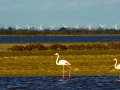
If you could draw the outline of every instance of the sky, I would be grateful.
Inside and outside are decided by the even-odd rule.
[[[59,28],[63,27],[63,23],[71,28],[75,26],[78,22],[79,24],[78,28],[86,28],[91,22],[92,24],[92,26],[91,27],[95,29],[95,28],[99,28],[101,26],[98,24],[106,24],[106,27],[104,28],[113,28],[112,24],[113,25],[114,25],[118,23],[118,28],[120,28],[120,0],[0,0],[0,27],[4,27],[6,23],[7,25],[8,26],[15,27],[15,24],[23,28],[27,28],[27,24],[31,26],[34,26],[34,28],[38,29],[39,25],[42,23],[43,28],[46,29],[51,27],[48,25],[56,25],[55,28]]]

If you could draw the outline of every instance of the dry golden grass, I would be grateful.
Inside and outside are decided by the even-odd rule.
[[[3,76],[27,76],[35,76],[45,76],[43,75],[52,76],[50,75],[54,76],[61,75],[62,73],[62,66],[57,66],[55,63],[56,57],[51,56],[47,56],[43,55],[44,56],[8,56],[0,57],[0,75]],[[72,72],[71,74],[75,76],[76,75],[119,75],[120,70],[115,70],[114,67],[114,62],[112,62],[113,57],[110,55],[65,55],[60,55],[60,59],[65,59],[69,61],[72,65]],[[65,71],[67,75],[68,72],[68,67],[65,67]],[[117,58],[120,59],[120,55],[116,55]]]
[[[72,70],[71,75],[73,76],[88,75],[119,75],[120,71],[120,70],[118,70],[114,69],[114,62],[112,62],[112,60],[114,57],[118,58],[118,62],[120,62],[120,51],[110,50],[107,51],[103,50],[99,51],[95,50],[91,50],[73,51],[8,51],[7,48],[12,47],[10,46],[14,44],[1,44],[0,47],[1,48],[0,55],[0,76],[58,76],[62,75],[62,66],[57,66],[55,62],[56,59],[57,58],[52,55],[56,52],[58,52],[60,55],[60,59],[64,59],[69,61],[72,65]],[[69,75],[68,74],[69,67],[65,67],[65,75]]]

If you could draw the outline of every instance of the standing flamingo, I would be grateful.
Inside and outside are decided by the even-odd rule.
[[[115,58],[112,60],[115,61],[115,66],[114,64],[115,69],[120,69],[120,64],[117,65],[117,59]],[[117,77],[120,78],[120,76]]]
[[[71,65],[68,61],[64,60],[60,60],[58,63],[59,55],[58,53],[55,53],[54,56],[57,56],[56,63],[58,65],[63,65],[63,76],[62,76],[64,80],[64,65],[68,66],[70,68],[69,73],[69,78],[71,78],[70,74],[71,72],[71,66],[68,65]]]
[[[115,69],[120,69],[120,64],[117,65],[117,58],[114,58],[113,61],[115,61],[115,66],[114,64]],[[120,82],[119,80],[115,80],[118,81]],[[117,77],[120,78],[120,76]]]
[[[120,64],[117,65],[117,59],[115,58],[112,60],[115,61],[115,66],[114,64],[115,69],[120,69]]]

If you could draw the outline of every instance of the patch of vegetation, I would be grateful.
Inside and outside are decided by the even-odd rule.
[[[62,74],[62,66],[60,66],[56,65],[55,60],[56,62],[56,57],[52,56],[54,55],[48,56],[44,55],[40,56],[42,55],[38,56],[10,56],[0,57],[0,76],[61,76]],[[64,59],[69,61],[71,63],[72,69],[71,75],[74,76],[78,76],[83,75],[87,76],[94,75],[119,75],[119,70],[114,69],[114,62],[112,62],[113,57],[110,55],[61,55],[60,53],[60,59]],[[65,68],[65,75],[68,75],[69,68],[66,65]],[[120,55],[116,55],[119,61],[118,62],[120,61]]]
[[[48,50],[47,47],[43,46],[45,45],[39,44],[30,44],[25,46],[21,45],[20,46],[16,45],[10,48],[8,48],[8,50],[19,51],[24,51],[28,50],[26,51],[37,50]]]
[[[48,46],[49,45],[46,46],[42,44],[30,44],[25,46],[21,45],[20,46],[16,45],[8,49],[8,50],[19,51],[24,51],[28,50],[26,51],[37,50],[59,50],[63,51],[68,50],[119,50],[120,48],[120,43],[119,42],[115,43],[114,41],[114,43],[110,42],[112,43],[107,43],[103,44],[105,43],[101,43],[87,44],[71,44],[67,45],[59,44],[55,43],[57,44],[52,44]]]

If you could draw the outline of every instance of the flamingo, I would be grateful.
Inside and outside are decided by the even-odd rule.
[[[60,60],[58,63],[59,55],[58,53],[55,53],[54,56],[57,56],[56,63],[58,65],[63,65],[63,75],[62,76],[64,80],[64,65],[68,66],[70,68],[69,73],[69,78],[71,78],[70,74],[71,72],[71,66],[68,65],[72,65],[67,61],[65,60]]]
[[[117,59],[115,58],[112,60],[115,61],[115,66],[114,64],[115,69],[120,69],[120,64],[117,65]],[[120,78],[120,76],[117,77]]]
[[[117,59],[115,58],[112,60],[115,61],[115,66],[114,64],[115,69],[120,69],[120,64],[117,65]]]

